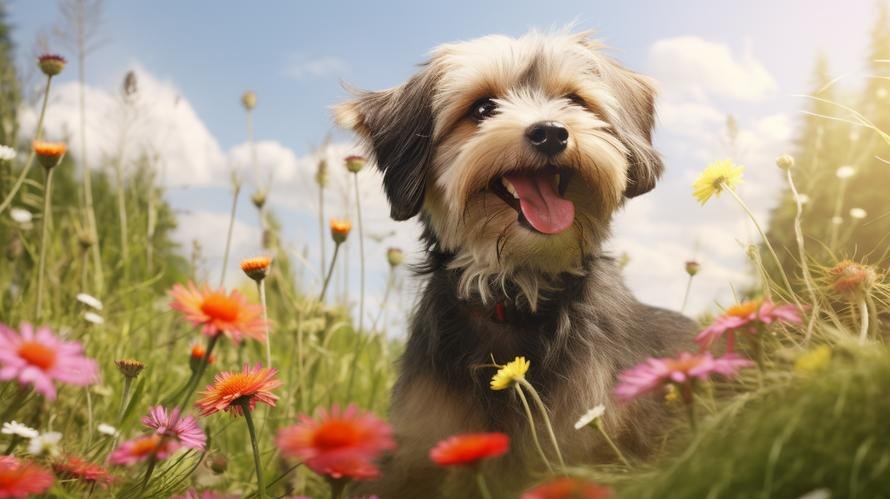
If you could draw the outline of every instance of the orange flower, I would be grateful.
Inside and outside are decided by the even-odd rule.
[[[343,243],[347,238],[351,230],[352,226],[348,220],[342,219],[334,219],[336,218],[330,220],[330,229],[333,240],[338,244]]]
[[[831,285],[834,291],[843,298],[854,300],[866,295],[874,285],[877,279],[877,274],[872,267],[849,260],[844,260],[828,271],[832,281]]]
[[[106,468],[100,465],[89,462],[77,456],[70,456],[63,460],[53,463],[52,467],[56,475],[64,479],[76,479],[91,484],[108,485],[114,482],[114,478]]]
[[[53,483],[52,473],[30,461],[21,460],[12,456],[0,456],[0,497],[26,497],[44,493]]]
[[[57,54],[44,54],[38,57],[38,65],[44,74],[51,77],[60,73],[64,68],[67,62],[65,58]]]
[[[430,451],[429,455],[432,461],[441,466],[463,465],[468,466],[476,464],[479,460],[501,456],[509,450],[509,436],[499,432],[487,433],[463,434],[453,436],[441,441]]]
[[[227,295],[223,289],[214,290],[205,284],[200,288],[189,282],[187,286],[176,284],[169,293],[173,299],[171,307],[182,312],[186,319],[193,324],[202,328],[203,333],[209,336],[224,334],[237,343],[245,336],[261,341],[265,338],[265,322],[262,316],[261,305],[249,304],[241,293],[233,291]]]
[[[579,479],[568,477],[561,477],[549,481],[526,491],[522,494],[521,499],[608,499],[612,497],[613,492],[610,488],[591,482]]]
[[[258,364],[252,368],[246,364],[241,372],[222,372],[216,375],[212,384],[207,386],[206,390],[201,394],[205,396],[196,402],[204,417],[220,411],[232,412],[237,415],[242,414],[242,404],[248,404],[249,409],[253,411],[258,401],[274,407],[279,398],[270,391],[283,385],[275,376],[278,370],[272,368],[263,368]]]
[[[240,266],[247,276],[256,281],[262,281],[266,276],[272,260],[267,256],[261,256],[259,257],[254,257],[245,259],[241,261]]]
[[[56,166],[67,151],[67,147],[64,143],[58,142],[47,142],[36,140],[32,144],[33,150],[38,160],[46,169],[50,169]]]
[[[206,351],[203,345],[198,344],[194,344],[191,349],[189,360],[190,367],[193,371],[197,371],[198,367],[206,355]],[[207,360],[207,364],[209,365],[214,363],[216,359],[216,355],[211,355]]]

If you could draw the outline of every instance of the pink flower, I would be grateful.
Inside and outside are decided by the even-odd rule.
[[[142,421],[145,426],[149,428],[155,429],[158,435],[165,435],[175,438],[186,447],[201,450],[205,449],[206,441],[206,435],[199,426],[196,419],[192,416],[181,416],[178,408],[174,408],[168,415],[167,410],[161,406],[155,406],[150,409],[148,416],[143,417]]]
[[[696,353],[683,352],[676,358],[650,358],[638,365],[623,372],[620,376],[618,385],[614,390],[614,394],[623,401],[629,401],[639,396],[656,390],[667,383],[674,383],[682,385],[690,384],[694,379],[705,379],[715,374],[721,375],[729,378],[735,376],[738,370],[753,365],[751,361],[743,358],[733,353],[728,353],[719,358],[714,358],[710,352]]]
[[[179,442],[174,439],[164,438],[161,435],[155,434],[137,437],[122,443],[110,454],[109,461],[112,464],[123,465],[129,466],[146,460],[153,456],[158,460],[166,459],[180,448]]]
[[[706,349],[718,338],[725,335],[727,340],[727,352],[733,351],[735,336],[735,331],[745,331],[751,334],[757,334],[758,330],[757,326],[761,324],[768,325],[774,322],[783,322],[791,324],[801,324],[801,319],[798,309],[793,305],[778,305],[768,300],[749,300],[730,307],[709,326],[700,332],[695,339],[702,349]]]
[[[98,375],[98,367],[95,361],[86,357],[81,343],[65,341],[55,336],[48,327],[33,328],[29,323],[22,323],[19,333],[5,325],[0,324],[0,381],[16,380],[21,384],[29,384],[51,401],[56,397],[55,381],[82,386],[96,383]]]

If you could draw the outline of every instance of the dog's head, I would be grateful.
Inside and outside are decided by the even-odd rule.
[[[455,254],[452,265],[470,270],[481,290],[491,277],[524,274],[554,275],[578,269],[584,256],[597,252],[607,233],[612,214],[626,199],[652,190],[663,166],[650,141],[654,117],[654,86],[649,79],[621,67],[602,53],[602,47],[584,34],[545,35],[534,33],[518,38],[494,36],[438,47],[419,72],[403,85],[384,91],[358,93],[354,99],[334,107],[335,120],[361,137],[380,168],[393,219],[406,220],[424,210],[429,228],[441,248]]]

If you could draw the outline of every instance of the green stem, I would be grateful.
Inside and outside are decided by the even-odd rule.
[[[386,309],[389,297],[394,286],[395,278],[395,268],[391,266],[384,294],[380,306],[380,308],[371,326],[371,332],[376,331],[378,323]]]
[[[355,190],[357,215],[357,221],[359,236],[360,262],[360,291],[358,331],[360,334],[363,329],[364,317],[365,291],[365,261],[364,242],[362,216],[358,178],[358,172],[353,174]]]
[[[245,398],[241,403],[241,408],[247,425],[252,447],[255,466],[258,492],[258,498],[263,499],[265,496],[265,488],[263,479],[262,468],[259,449],[256,436],[256,432],[250,410],[249,401]]]
[[[45,267],[46,253],[49,236],[49,227],[51,219],[51,199],[53,172],[54,168],[48,168],[46,171],[46,177],[44,189],[44,198],[42,228],[38,269],[38,279],[37,298],[35,306],[35,317],[38,321],[42,319],[43,305],[43,300],[45,285]]]
[[[221,289],[224,285],[230,250],[233,229],[235,218],[237,203],[241,187],[240,182],[236,180],[234,183],[233,194],[233,199],[231,208],[226,240],[224,255],[219,284]]]
[[[265,338],[266,354],[266,363],[267,367],[272,367],[270,336],[266,298],[264,279],[259,279],[256,281],[263,314]]]
[[[513,384],[521,401],[528,421],[533,442],[539,454],[550,472],[553,473],[553,468],[541,445],[537,434],[537,430],[535,425],[533,416],[529,405],[524,393],[518,384]]]
[[[694,275],[689,275],[688,279],[680,312],[681,314],[685,311],[688,301],[690,295],[691,287],[693,281]]]
[[[796,205],[796,211],[794,222],[795,237],[797,245],[801,268],[807,290],[810,297],[812,308],[809,319],[805,336],[805,343],[809,344],[818,314],[819,302],[814,288],[812,275],[811,275],[806,254],[802,229],[802,215],[803,207],[800,196],[793,181],[793,179],[790,167],[786,172],[786,177]]]
[[[326,267],[326,245],[324,211],[324,187],[319,182],[318,211],[319,209],[319,228],[320,260],[320,275],[323,279]]]
[[[537,392],[529,382],[523,378],[519,378],[518,382],[521,386],[528,390],[540,411],[553,446],[561,465],[564,470],[566,465],[563,459],[555,433],[552,427],[547,408]]]
[[[120,406],[119,413],[117,420],[117,426],[119,427],[123,419],[123,417],[127,404],[132,383],[132,378],[128,377],[125,377]]]
[[[5,411],[0,416],[0,421],[7,421],[16,413],[32,390],[24,385],[19,385],[15,396]]]
[[[147,489],[149,482],[158,462],[156,455],[152,454],[148,461],[148,464],[145,472],[143,476],[140,488],[140,492],[138,497],[142,497]]]
[[[629,468],[631,466],[629,462],[623,454],[619,448],[610,437],[606,431],[603,423],[601,418],[597,418],[595,422],[596,427],[600,433],[604,438],[613,451],[617,456],[623,463],[623,464]]]
[[[335,247],[327,274],[325,277],[322,290],[319,297],[319,301],[324,302],[325,297],[335,265],[341,244],[336,242]]]
[[[475,471],[476,482],[480,491],[480,493],[483,499],[491,499],[492,497],[491,493],[488,487],[485,479],[483,474],[480,469],[477,468]]]
[[[680,388],[692,432],[696,432],[697,425],[694,402],[693,389],[691,381],[680,386]]]
[[[209,363],[213,351],[217,343],[221,332],[209,337],[205,353],[194,374],[183,397],[183,399],[178,405],[181,414],[197,387]]]
[[[20,174],[15,183],[6,197],[0,205],[0,213],[2,213],[11,203],[18,191],[21,187],[29,172],[36,155],[32,148],[28,158]],[[41,109],[34,135],[36,140],[42,139],[43,125],[51,84],[52,77],[48,76],[45,85]]]
[[[335,479],[332,478],[328,479],[331,491],[331,499],[339,499],[343,498],[348,482],[346,479]]]

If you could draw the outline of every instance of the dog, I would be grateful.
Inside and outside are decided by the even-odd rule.
[[[620,372],[652,356],[671,354],[691,341],[696,325],[680,314],[640,304],[624,286],[618,264],[601,249],[609,234],[612,216],[629,199],[652,190],[664,167],[651,141],[655,117],[653,80],[618,65],[588,33],[531,33],[518,38],[496,35],[437,47],[419,71],[401,86],[381,91],[354,91],[353,98],[332,108],[336,123],[355,132],[381,173],[393,220],[421,219],[427,256],[420,271],[429,275],[409,328],[409,336],[392,395],[391,421],[400,447],[384,465],[382,479],[369,487],[383,498],[476,497],[471,473],[440,469],[430,461],[429,451],[440,439],[462,432],[501,431],[511,436],[511,452],[482,466],[497,497],[513,497],[548,469],[533,445],[528,420],[515,390],[492,391],[488,385],[497,365],[523,355],[532,363],[526,377],[545,401],[565,461],[570,465],[617,460],[597,431],[573,428],[578,417],[594,405],[605,404],[604,426],[628,455],[646,457],[664,424],[665,404],[652,401],[621,405],[609,396]],[[537,414],[536,425],[550,463],[557,459]]]

